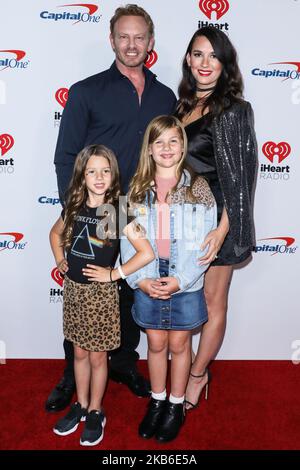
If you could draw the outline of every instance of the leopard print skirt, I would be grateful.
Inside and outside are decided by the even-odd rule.
[[[109,351],[114,350],[120,346],[120,327],[119,296],[117,282],[109,283],[94,282],[87,284],[81,284],[70,280],[66,275],[64,280],[63,325],[63,329],[65,338],[81,348],[92,352]]]

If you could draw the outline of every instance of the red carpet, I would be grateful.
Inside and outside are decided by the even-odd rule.
[[[138,437],[137,432],[138,423],[143,416],[147,400],[137,398],[124,386],[113,383],[109,384],[104,403],[108,423],[105,429],[104,440],[94,449],[113,450],[141,449],[146,450],[174,450],[267,449],[300,449],[300,365],[296,366],[287,361],[215,361],[211,367],[213,377],[210,386],[208,402],[202,399],[199,408],[188,414],[185,425],[176,441],[165,445],[158,444],[153,440],[146,441]],[[60,377],[63,369],[63,360],[8,360],[6,365],[0,365],[1,382],[0,393],[1,420],[0,433],[0,449],[11,450],[19,449],[42,450],[56,449],[65,450],[91,450],[91,448],[83,448],[79,445],[80,429],[70,436],[60,437],[52,433],[52,428],[58,417],[65,413],[47,414],[44,410],[44,402],[51,389]],[[141,361],[140,369],[145,373],[147,369],[145,361]]]

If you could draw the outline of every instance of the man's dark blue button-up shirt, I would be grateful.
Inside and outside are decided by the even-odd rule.
[[[136,169],[145,128],[154,117],[163,114],[172,114],[175,108],[176,98],[172,90],[158,81],[153,73],[144,66],[145,80],[145,85],[140,103],[137,91],[129,79],[120,73],[114,62],[109,69],[79,82],[70,87],[68,100],[62,116],[54,160],[56,167],[60,197],[62,198],[68,186],[72,173],[75,159],[80,150],[89,144],[103,144],[114,151],[118,160],[123,191],[127,191],[129,183]]]

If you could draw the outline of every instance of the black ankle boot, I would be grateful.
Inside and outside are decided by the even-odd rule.
[[[139,432],[138,430],[140,436],[146,439],[153,437],[160,423],[162,414],[163,414],[166,406],[167,400],[158,400],[151,398],[149,402],[147,411],[145,416],[139,426]]]
[[[183,425],[185,416],[184,413],[184,403],[175,404],[168,401],[166,406],[162,417],[160,421],[160,424],[156,433],[156,440],[160,442],[167,442],[172,440],[176,438],[179,432],[182,425]]]

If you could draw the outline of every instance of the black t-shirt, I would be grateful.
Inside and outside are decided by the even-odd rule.
[[[75,219],[73,231],[72,242],[67,254],[67,258],[69,269],[66,275],[72,280],[79,283],[91,283],[82,273],[82,268],[89,264],[105,267],[113,267],[118,257],[120,241],[119,238],[123,233],[119,234],[119,214],[118,207],[115,208],[115,216],[113,219],[113,225],[110,226],[110,234],[109,238],[99,239],[96,232],[97,224],[104,220],[105,216],[96,216],[97,208],[91,208],[86,206],[79,211]],[[62,219],[66,214],[62,210]]]

